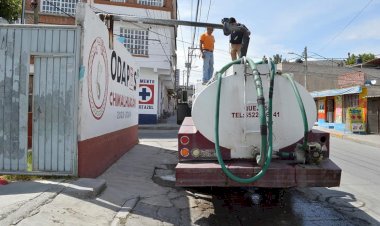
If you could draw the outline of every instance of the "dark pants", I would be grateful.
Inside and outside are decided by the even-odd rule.
[[[241,57],[246,56],[248,49],[250,38],[248,35],[243,35],[242,43],[240,53],[240,58],[243,58]]]

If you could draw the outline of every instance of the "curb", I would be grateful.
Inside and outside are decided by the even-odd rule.
[[[130,213],[137,204],[140,199],[141,198],[132,198],[134,199],[127,200],[116,214],[111,224],[111,226],[114,226],[125,225],[125,224]]]
[[[332,136],[335,137],[342,139],[344,139],[344,135],[342,134],[334,133],[326,131],[327,132]]]
[[[351,136],[347,134],[343,134],[337,133],[333,131],[326,130],[320,129],[316,129],[318,130],[326,132],[330,134],[330,136],[346,140],[349,140],[358,143],[368,145],[374,147],[379,147],[380,149],[380,143],[377,143],[366,140],[362,140],[355,137],[351,137]]]
[[[350,140],[357,143],[363,144],[374,147],[379,147],[380,149],[380,145],[379,143],[375,143],[370,141],[366,141],[351,137],[347,137],[349,136],[345,137],[342,139]]]
[[[67,186],[62,193],[73,196],[78,198],[85,199],[95,198],[98,195],[106,188],[106,181],[103,179],[82,178],[81,178],[69,184],[65,186]]]

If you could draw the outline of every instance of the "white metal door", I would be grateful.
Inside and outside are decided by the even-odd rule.
[[[35,67],[33,95],[33,171],[57,172],[71,174],[73,171],[73,165],[75,157],[76,141],[75,110],[74,84],[75,74],[75,60],[74,56],[61,56],[35,56]]]
[[[26,46],[29,40],[23,36],[21,30],[0,26],[0,173],[7,173],[25,171],[27,167],[26,161],[27,149],[27,85],[28,79],[26,75],[27,71],[25,66],[29,60],[22,52],[24,46]]]
[[[8,25],[0,25],[0,174],[10,174],[77,175],[77,169],[77,105],[79,68],[80,36],[80,28],[76,26],[54,26]],[[33,73],[31,69],[34,63],[33,88],[33,120],[32,149],[28,151],[27,147],[28,131],[28,113],[29,77]],[[32,170],[28,170],[28,155],[31,151],[32,155]]]

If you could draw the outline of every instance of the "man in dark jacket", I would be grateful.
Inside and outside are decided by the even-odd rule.
[[[230,52],[232,60],[236,60],[238,55],[240,59],[241,57],[246,56],[250,38],[250,32],[246,26],[242,24],[238,23],[234,17],[230,17],[232,18],[226,18],[222,19],[223,29],[224,35],[230,35]]]

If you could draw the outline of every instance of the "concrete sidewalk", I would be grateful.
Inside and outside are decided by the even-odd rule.
[[[156,147],[142,141],[120,159],[104,173],[93,181],[92,185],[83,189],[77,183],[83,179],[72,181],[48,181],[50,180],[23,182],[11,182],[7,185],[0,186],[0,225],[50,225],[125,225],[131,210],[134,211],[134,218],[128,220],[128,225],[191,225],[189,201],[192,197],[187,197],[187,193],[183,190],[159,185],[154,180],[155,172],[160,171],[161,175],[168,177],[177,160],[176,150],[169,150],[164,147]],[[103,181],[107,184],[103,192],[93,185]],[[81,190],[99,191],[96,195],[84,195]],[[204,215],[199,212],[199,216]]]
[[[211,213],[195,207],[199,205],[204,205],[202,200],[198,200],[198,196],[188,191],[170,186],[166,183],[174,180],[174,167],[178,160],[177,155],[177,139],[144,139],[123,156],[104,173],[96,179],[61,180],[57,181],[52,180],[11,182],[7,185],[0,185],[0,225],[91,225],[192,225],[194,221],[204,218],[208,218]],[[173,122],[176,118],[172,117],[165,128],[175,128]]]
[[[331,129],[323,128],[325,127],[314,126],[313,129],[315,129],[323,131],[330,133],[331,136],[352,141],[359,143],[364,144],[371,146],[380,148],[380,135],[378,134],[360,134],[344,133],[346,132]]]

